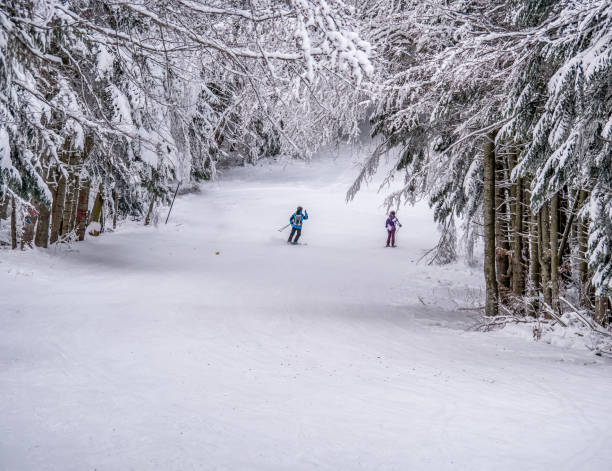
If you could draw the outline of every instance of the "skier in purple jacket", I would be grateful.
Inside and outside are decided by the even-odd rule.
[[[391,243],[391,247],[395,247],[395,241],[396,223],[400,227],[402,227],[398,219],[396,218],[395,211],[391,211],[386,221],[385,225],[388,232],[387,242],[386,247],[389,247]]]

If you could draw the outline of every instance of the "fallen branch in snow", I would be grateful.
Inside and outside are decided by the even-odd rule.
[[[600,329],[598,325],[593,323],[592,321],[581,314],[580,310],[579,310],[563,297],[558,298],[565,303],[572,311],[569,313],[576,315],[579,320],[586,326],[592,330],[597,333],[608,337],[612,337],[612,333],[608,332],[604,330]]]
[[[542,300],[542,305],[543,305],[547,313],[549,314],[555,319],[562,325],[565,327],[569,327],[568,326],[554,311],[550,306],[543,301]]]
[[[534,340],[564,347],[575,345],[581,348],[585,348],[597,355],[612,358],[612,333],[598,325],[586,314],[565,298],[561,297],[559,298],[568,308],[562,315],[554,311],[552,307],[545,302],[541,302],[541,314],[537,317],[517,314],[506,306],[500,303],[500,315],[494,317],[482,316],[479,324],[474,326],[473,330],[484,332],[504,329],[510,324],[527,324],[526,329],[530,329]],[[514,329],[519,331],[523,331],[522,326]],[[473,308],[458,308],[462,310],[470,310]],[[525,338],[528,334],[528,330],[524,330]]]
[[[530,319],[518,317],[514,315],[502,315],[493,317],[484,316],[481,323],[475,326],[475,330],[483,332],[487,332],[498,328],[500,329],[505,327],[507,323],[532,323],[536,319]]]

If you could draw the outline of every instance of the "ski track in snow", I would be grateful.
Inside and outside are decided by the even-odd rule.
[[[426,205],[401,208],[397,249],[386,249],[382,197],[372,184],[347,206],[343,196],[356,171],[349,157],[315,159],[311,164],[291,163],[230,170],[220,182],[203,185],[203,192],[178,198],[169,224],[150,229],[132,223],[67,249],[0,254],[0,470],[507,470],[612,470],[612,364],[585,351],[564,349],[499,332],[485,334],[468,331],[474,315],[456,308],[478,303],[482,285],[480,269],[460,263],[440,268],[415,263],[438,237]],[[278,233],[298,203],[310,212],[301,237],[308,246],[286,246],[287,231]]]

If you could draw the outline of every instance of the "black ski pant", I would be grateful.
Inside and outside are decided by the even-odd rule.
[[[297,243],[299,238],[300,238],[301,232],[301,228],[299,229],[294,227],[293,226],[289,237],[288,242],[292,242],[292,240],[295,234],[297,234],[293,242]]]

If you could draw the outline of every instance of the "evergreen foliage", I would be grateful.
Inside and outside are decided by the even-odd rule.
[[[591,310],[597,300],[612,295],[612,48],[612,4],[602,0],[534,0],[398,2],[393,0],[361,1],[361,13],[371,22],[367,38],[380,53],[378,103],[372,117],[372,134],[380,138],[380,147],[364,165],[364,169],[347,195],[350,199],[377,167],[381,155],[392,150],[399,157],[391,178],[400,175],[406,186],[386,200],[390,206],[427,197],[443,230],[433,260],[447,263],[454,258],[437,255],[443,247],[456,242],[447,233],[455,217],[463,222],[464,239],[471,245],[474,233],[482,233],[482,215],[490,205],[494,209],[495,225],[485,237],[495,237],[495,251],[485,255],[485,266],[496,265],[496,281],[501,302],[516,309],[516,297],[526,296],[525,286],[535,287],[544,302],[559,310],[559,295],[577,283],[580,292],[589,292],[582,304]],[[490,132],[495,136],[495,191],[489,202],[483,199],[483,149]],[[522,312],[533,312],[534,303]],[[490,291],[496,297],[497,287]]]
[[[120,216],[144,216],[150,203],[167,202],[170,186],[215,177],[218,166],[236,162],[253,162],[266,155],[307,156],[333,136],[355,133],[360,107],[355,107],[356,86],[372,73],[369,44],[358,37],[351,9],[341,1],[299,0],[281,4],[267,0],[246,3],[241,1],[193,1],[111,2],[87,0],[3,0],[0,4],[0,199],[16,196],[21,212],[30,204],[53,206],[50,241],[77,230],[77,223],[88,215],[71,218],[76,200],[103,200],[102,219],[107,211],[120,210]]]

